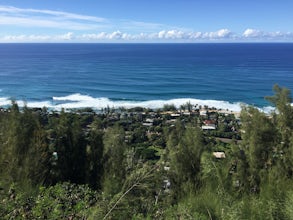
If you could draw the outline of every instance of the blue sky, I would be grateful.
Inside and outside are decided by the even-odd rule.
[[[282,0],[278,1],[272,0],[204,0],[149,0],[145,1],[133,0],[58,0],[0,0],[0,42],[195,42],[293,42],[293,0]]]

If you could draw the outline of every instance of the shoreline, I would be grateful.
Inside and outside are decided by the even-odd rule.
[[[232,103],[228,101],[222,100],[205,100],[190,98],[184,98],[164,100],[130,101],[132,100],[112,100],[108,98],[94,98],[90,96],[83,95],[77,94],[67,96],[63,97],[53,97],[52,100],[37,101],[25,101],[15,100],[20,108],[26,106],[30,108],[42,108],[44,107],[52,111],[60,111],[63,109],[70,111],[74,111],[82,109],[90,108],[97,112],[99,112],[105,108],[118,109],[129,109],[138,108],[151,109],[155,110],[162,109],[166,106],[174,106],[175,108],[183,111],[188,108],[189,105],[196,109],[198,108],[200,109],[205,108],[216,109],[224,113],[232,113],[239,114],[243,106],[252,106],[257,108],[261,111],[268,113],[274,110],[274,107],[270,106],[264,106],[262,107],[239,102]],[[10,108],[12,100],[5,97],[0,97],[0,108]]]
[[[46,106],[40,107],[32,107],[24,105],[24,106],[20,105],[16,102],[17,105],[21,112],[25,107],[26,107],[34,112],[46,112],[49,114],[57,114],[63,111],[68,113],[87,114],[98,114],[96,115],[110,114],[135,113],[139,113],[146,114],[152,112],[158,113],[162,115],[171,115],[175,117],[183,116],[190,116],[195,114],[204,115],[212,113],[216,113],[226,115],[233,115],[237,118],[240,118],[241,111],[235,111],[227,109],[218,109],[214,107],[204,106],[194,107],[189,110],[184,110],[173,105],[166,105],[161,108],[146,108],[138,106],[130,108],[120,108],[122,107],[115,108],[107,106],[106,108],[96,109],[88,107],[80,108],[62,108],[57,110],[53,108],[47,108]],[[0,105],[0,112],[10,112],[10,108],[12,107],[12,103],[4,107]],[[188,105],[188,103],[185,104]]]

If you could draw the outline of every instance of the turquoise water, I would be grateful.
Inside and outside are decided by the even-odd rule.
[[[53,108],[68,108],[91,107],[99,109],[106,106],[115,107],[123,106],[128,107],[139,106],[156,108],[168,103],[178,105],[191,101],[195,104],[204,104],[220,108],[239,109],[239,103],[251,104],[262,108],[270,105],[264,100],[264,96],[272,95],[272,87],[275,83],[293,90],[293,44],[0,44],[0,106],[7,105],[13,99],[26,102],[28,106],[37,107],[47,106]]]

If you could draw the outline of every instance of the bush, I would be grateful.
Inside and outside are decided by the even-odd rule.
[[[83,219],[88,215],[87,210],[96,203],[97,199],[93,190],[84,185],[79,185],[67,183],[63,183],[47,188],[41,187],[40,192],[36,199],[36,204],[32,211],[35,218],[44,219],[66,219],[72,217],[79,219]]]
[[[35,197],[33,192],[31,194],[18,190],[18,187],[12,185],[9,191],[5,195],[1,195],[0,215],[0,219],[67,219],[71,218],[78,219],[85,219],[89,215],[90,209],[97,202],[96,192],[84,185],[79,185],[67,183],[61,183],[47,188],[43,187],[40,187],[39,192]]]

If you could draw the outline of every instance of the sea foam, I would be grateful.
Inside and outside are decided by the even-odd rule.
[[[233,103],[227,101],[217,100],[205,100],[190,98],[183,98],[164,100],[133,101],[125,100],[112,100],[108,98],[104,97],[98,97],[96,98],[88,95],[84,95],[79,93],[75,93],[67,96],[56,97],[52,97],[52,100],[46,100],[38,102],[30,102],[16,101],[21,108],[25,105],[32,108],[38,108],[46,107],[55,110],[68,109],[91,108],[95,110],[100,110],[108,107],[117,109],[122,107],[127,109],[136,107],[140,107],[153,109],[157,109],[162,108],[166,105],[174,105],[177,109],[188,103],[198,107],[203,106],[201,107],[207,106],[211,108],[215,107],[214,108],[236,112],[240,112],[243,105],[244,106],[248,106],[244,103],[237,102]],[[0,98],[0,106],[7,106],[11,104],[11,102],[8,98]],[[259,109],[260,110],[268,113],[275,110],[272,106],[267,106]]]
[[[95,98],[87,95],[83,95],[78,93],[67,96],[61,97],[53,97],[53,101],[57,101],[57,103],[50,107],[57,108],[83,108],[88,107],[96,109],[107,108],[105,107],[118,108],[122,107],[126,108],[141,107],[155,109],[162,108],[166,105],[173,105],[178,108],[183,105],[187,103],[191,103],[193,105],[214,107],[220,109],[227,109],[233,111],[240,111],[242,103],[230,103],[226,101],[210,100],[204,100],[189,98],[184,98],[165,100],[156,100],[142,101],[116,100],[114,101],[104,97]],[[58,104],[58,101],[62,101],[62,103]]]
[[[9,98],[4,97],[0,97],[0,108],[2,106],[6,106],[11,104],[11,100],[7,99]]]
[[[66,109],[85,108],[90,107],[88,108],[99,109],[110,107],[113,108],[121,108],[119,107],[128,108],[141,107],[146,108],[157,109],[162,108],[166,105],[173,105],[178,108],[184,104],[189,103],[193,105],[202,106],[214,107],[218,109],[227,109],[233,111],[240,111],[242,103],[231,103],[226,101],[214,100],[204,100],[189,98],[182,98],[166,100],[157,100],[139,101],[119,100],[115,100],[115,101],[105,97],[100,97],[96,98],[88,95],[84,95],[77,93],[66,96],[60,97],[53,97],[51,102],[45,101],[39,102],[27,102],[27,106],[32,107],[41,107],[45,106],[56,110],[64,108]]]

